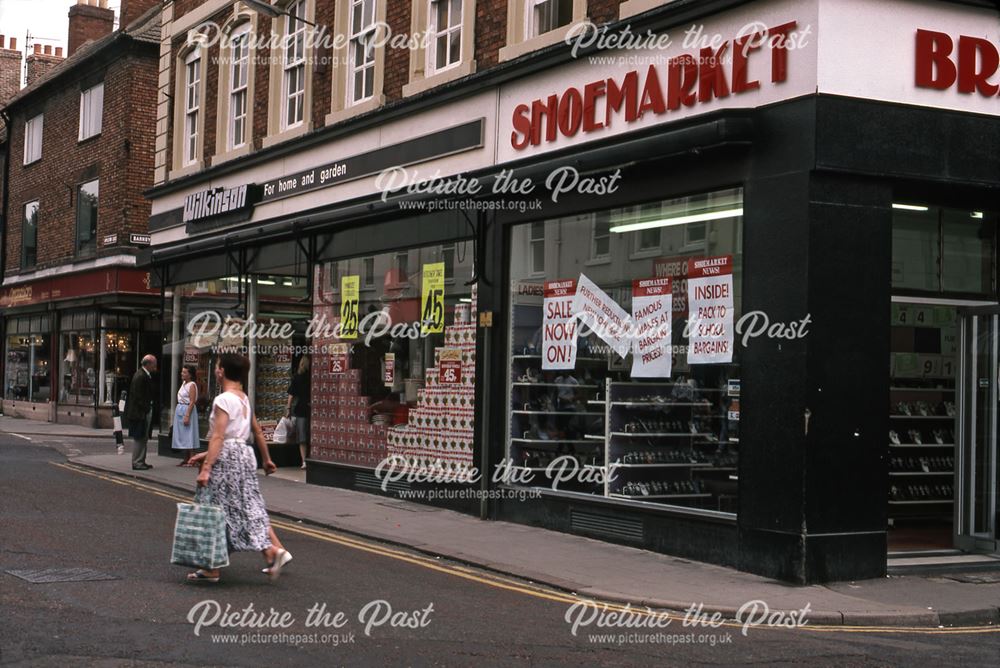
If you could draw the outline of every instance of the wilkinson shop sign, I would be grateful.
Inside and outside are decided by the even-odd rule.
[[[227,223],[248,219],[256,202],[260,199],[259,189],[254,184],[245,184],[228,188],[223,187],[203,190],[190,194],[185,198],[182,221],[187,225],[220,219]]]

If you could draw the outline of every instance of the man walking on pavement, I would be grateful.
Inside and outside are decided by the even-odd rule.
[[[153,387],[151,374],[157,370],[157,358],[152,355],[147,355],[142,358],[140,369],[135,373],[132,379],[125,409],[125,418],[129,427],[129,436],[133,439],[132,470],[146,470],[153,467],[145,462],[147,446],[152,419],[153,405]]]

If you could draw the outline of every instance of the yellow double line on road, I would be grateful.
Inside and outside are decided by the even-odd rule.
[[[396,560],[491,587],[569,605],[585,602],[593,603],[603,611],[626,612],[641,616],[653,616],[681,621],[685,618],[682,613],[652,610],[592,599],[495,575],[488,575],[454,564],[442,564],[439,559],[411,553],[352,537],[339,532],[272,519],[271,524],[281,530]],[[882,626],[817,625],[810,623],[795,630],[823,633],[849,633],[930,635],[979,634],[1000,633],[1000,626],[977,626],[942,628],[917,628]],[[67,470],[146,492],[174,501],[190,502],[192,498],[119,474],[102,473],[79,465],[51,462],[56,466]],[[743,629],[743,624],[729,620],[718,628]],[[754,631],[767,630],[790,630],[755,627]],[[706,627],[687,631],[711,631]]]

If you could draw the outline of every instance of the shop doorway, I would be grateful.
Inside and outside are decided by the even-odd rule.
[[[1000,328],[1000,306],[961,309],[959,313],[960,364],[957,387],[957,444],[955,456],[955,472],[954,547],[969,552],[992,553],[1000,551],[997,522],[998,496],[998,444],[997,440],[1000,360],[998,356],[998,332]]]

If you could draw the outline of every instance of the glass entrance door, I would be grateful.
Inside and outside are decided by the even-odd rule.
[[[997,511],[998,456],[997,448],[998,368],[998,326],[1000,322],[1000,307],[969,308],[961,312],[959,333],[961,362],[958,386],[957,455],[955,469],[955,546],[963,550],[981,552],[998,552]]]

